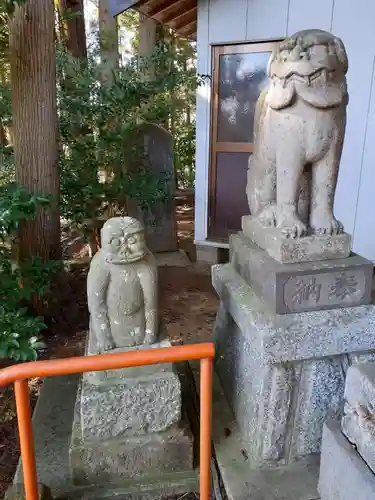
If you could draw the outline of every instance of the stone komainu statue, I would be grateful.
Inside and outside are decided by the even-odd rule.
[[[336,234],[343,231],[343,225],[333,216],[333,206],[346,123],[346,108],[348,101],[346,78],[348,67],[347,55],[342,40],[322,30],[305,30],[297,33],[279,44],[272,54],[268,67],[268,75],[271,80],[270,86],[262,92],[257,103],[254,130],[254,151],[249,160],[248,178],[246,191],[251,215],[258,217],[263,227],[278,227],[286,237],[300,237],[309,232],[316,234]]]
[[[98,251],[91,263],[87,283],[88,306],[90,314],[90,333],[94,338],[99,352],[104,352],[115,348],[154,344],[157,340],[159,331],[158,293],[158,274],[156,262],[152,254],[146,246],[144,228],[139,220],[129,217],[115,217],[108,220],[104,225],[101,231],[102,248]]]

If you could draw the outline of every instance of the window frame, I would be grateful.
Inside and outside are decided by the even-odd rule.
[[[227,242],[228,238],[219,235],[215,223],[216,199],[217,154],[221,152],[242,153],[253,153],[253,143],[233,142],[217,141],[218,129],[219,105],[219,76],[220,56],[224,55],[266,52],[272,52],[281,40],[272,40],[274,41],[256,42],[250,42],[226,45],[211,45],[212,68],[211,75],[212,79],[210,109],[209,159],[208,190],[208,203],[207,238],[212,241]]]

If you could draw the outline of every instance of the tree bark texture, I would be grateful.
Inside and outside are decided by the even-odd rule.
[[[60,258],[61,254],[59,210],[58,212],[59,182],[56,95],[55,24],[54,8],[52,0],[35,0],[26,2],[16,9],[10,21],[11,70],[14,143],[17,182],[31,192],[39,194],[48,194],[53,195],[56,207],[52,209],[40,209],[34,221],[23,222],[20,227],[19,258],[22,260],[31,256],[40,256],[44,261]]]
[[[157,24],[155,20],[144,15],[145,14],[140,14],[139,19],[139,49],[138,54],[142,57],[150,57],[153,53],[155,49],[157,41]]]
[[[63,41],[67,51],[73,56],[84,61],[87,59],[86,34],[85,30],[84,9],[83,0],[59,0],[59,12],[61,23]]]
[[[119,62],[118,31],[117,20],[110,13],[108,7],[108,0],[99,0],[99,27],[101,64],[102,82],[105,84],[111,85],[113,78],[113,73],[118,67]]]
[[[153,54],[158,44],[163,43],[169,30],[153,19],[148,17],[143,14],[139,14],[139,44],[138,55],[145,59],[146,68],[141,68],[147,72],[150,79],[154,79],[156,70],[155,65],[150,63],[149,59]]]

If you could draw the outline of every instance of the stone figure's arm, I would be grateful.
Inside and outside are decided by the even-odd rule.
[[[152,254],[147,255],[147,265],[142,268],[139,277],[143,292],[145,312],[146,328],[146,332],[144,342],[144,344],[151,344],[157,341],[159,325],[158,292],[158,274],[156,262]]]
[[[106,295],[110,277],[109,269],[106,265],[102,254],[99,251],[92,260],[87,280],[87,293],[88,307],[90,314],[90,327],[96,336],[98,346],[101,352],[114,348],[115,344],[112,335],[108,315],[106,300]]]

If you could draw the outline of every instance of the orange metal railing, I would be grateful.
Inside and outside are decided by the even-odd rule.
[[[201,360],[200,397],[200,500],[209,500],[210,496],[211,432],[212,396],[212,367],[214,355],[214,345],[210,343],[197,344],[156,349],[150,349],[132,352],[76,357],[64,359],[32,362],[11,366],[0,371],[0,387],[14,382],[21,453],[22,459],[26,500],[38,500],[38,491],[35,452],[33,438],[28,383],[28,378],[65,375],[93,371],[98,371],[164,363],[197,360]]]

